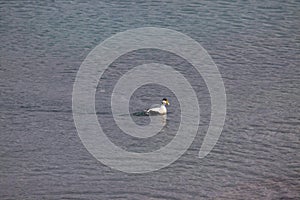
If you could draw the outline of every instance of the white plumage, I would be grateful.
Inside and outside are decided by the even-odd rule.
[[[147,110],[146,109],[146,114],[160,114],[162,115],[167,114],[167,110],[166,105],[169,105],[169,101],[165,98],[164,98],[161,103],[161,106],[159,107],[151,108]]]

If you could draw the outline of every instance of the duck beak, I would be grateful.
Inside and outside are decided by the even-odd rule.
[[[166,105],[170,105],[169,101],[166,101]]]

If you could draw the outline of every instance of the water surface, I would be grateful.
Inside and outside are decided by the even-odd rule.
[[[259,2],[245,1],[161,1],[143,3],[110,1],[72,1],[72,2],[56,1],[0,1],[0,41],[1,45],[0,56],[0,111],[1,123],[0,158],[0,199],[7,199],[267,199],[299,199],[299,185],[300,79],[299,1],[265,1]],[[131,111],[133,112],[159,102],[162,97],[167,96],[171,102],[165,131],[152,138],[145,140],[137,140],[122,133],[111,121],[111,112],[109,108],[109,95],[102,95],[111,91],[115,80],[108,77],[117,77],[136,65],[154,61],[161,62],[175,66],[177,70],[186,75],[197,93],[201,110],[201,121],[198,134],[192,145],[182,157],[168,167],[155,172],[140,175],[123,173],[109,168],[96,160],[84,147],[77,134],[72,115],[72,92],[74,80],[81,63],[90,51],[103,40],[121,31],[145,26],[164,27],[179,31],[191,37],[200,43],[212,57],[217,65],[223,78],[227,96],[227,117],[221,137],[211,153],[203,159],[198,159],[198,152],[207,129],[210,116],[210,103],[209,94],[202,78],[196,75],[185,61],[167,52],[146,50],[134,52],[116,61],[106,73],[107,79],[97,89],[96,100],[97,104],[96,108],[99,121],[112,141],[123,148],[131,151],[142,152],[161,147],[168,143],[172,138],[180,120],[180,112],[176,98],[168,88],[156,85],[147,85],[137,90],[130,101]],[[137,124],[147,123],[147,118],[133,118]]]

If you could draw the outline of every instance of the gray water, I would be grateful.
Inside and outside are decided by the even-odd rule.
[[[0,162],[0,199],[300,199],[300,160],[299,156],[300,110],[300,22],[300,1],[155,1],[146,3],[109,1],[96,1],[80,0],[70,1],[0,1],[0,23],[1,43],[0,57],[0,115],[1,119]],[[103,129],[114,143],[130,151],[143,152],[151,148],[158,149],[167,144],[172,138],[180,120],[179,116],[178,101],[169,89],[156,85],[147,85],[137,90],[130,101],[130,108],[132,112],[159,102],[162,97],[167,96],[171,103],[165,131],[148,140],[137,140],[124,135],[112,121],[109,103],[109,94],[115,82],[108,77],[117,77],[135,65],[149,62],[154,60],[177,66],[177,70],[188,76],[190,82],[196,89],[201,110],[201,120],[198,133],[192,145],[179,159],[167,167],[160,170],[144,174],[129,174],[109,168],[94,158],[83,145],[77,133],[72,114],[72,90],[77,72],[82,62],[91,50],[105,39],[121,31],[146,26],[170,28],[188,35],[201,44],[209,53],[217,65],[224,81],[227,98],[227,116],[222,134],[214,148],[209,155],[202,159],[197,158],[210,118],[210,102],[208,90],[202,78],[194,74],[183,60],[173,55],[152,50],[133,52],[125,57],[117,60],[106,74],[107,80],[97,89],[96,100],[96,109],[99,122],[103,124]],[[137,124],[147,123],[148,117],[133,116]],[[105,87],[105,95],[101,95],[101,87]]]

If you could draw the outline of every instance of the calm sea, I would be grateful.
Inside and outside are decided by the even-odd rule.
[[[53,1],[0,1],[0,138],[0,199],[171,199],[300,199],[300,194],[300,134],[300,2],[295,0],[283,1],[178,1],[99,1],[93,0]],[[136,91],[130,101],[130,111],[135,112],[159,102],[162,97],[168,97],[171,103],[165,131],[147,140],[140,140],[124,135],[112,120],[109,97],[118,76],[134,66],[154,61],[172,65],[179,71],[188,77],[198,96],[201,115],[198,134],[190,147],[180,158],[170,165],[160,170],[143,174],[129,174],[112,169],[95,159],[84,146],[77,133],[72,114],[72,92],[76,74],[81,64],[91,50],[107,38],[122,31],[141,27],[158,27],[176,30],[189,36],[201,44],[208,52],[218,67],[224,82],[227,98],[227,114],[222,134],[214,148],[205,158],[199,159],[198,152],[208,127],[210,116],[210,99],[208,90],[201,76],[196,76],[194,72],[184,60],[172,54],[155,50],[140,50],[119,58],[105,75],[103,84],[98,87],[96,95],[96,108],[98,119],[111,141],[129,151],[142,152],[160,148],[172,140],[180,121],[180,107],[175,95],[165,87],[153,84],[143,86]],[[148,123],[149,119],[145,117],[133,116],[133,120],[138,124]]]

